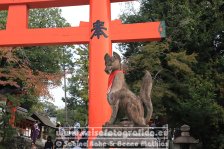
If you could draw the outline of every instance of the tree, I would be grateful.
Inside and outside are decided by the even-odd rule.
[[[71,49],[74,47],[71,45],[66,45],[64,46],[41,46],[29,47],[22,49],[24,50],[21,55],[21,57],[24,57],[29,58],[30,64],[33,70],[37,70],[45,72],[51,74],[55,74],[53,73],[60,75],[59,79],[54,81],[50,80],[45,82],[47,86],[48,87],[54,88],[56,86],[61,85],[61,79],[63,75],[63,66],[65,65],[69,70],[74,68],[71,62],[72,56]],[[66,22],[66,21],[61,15],[61,10],[57,8],[52,8],[48,9],[34,9],[30,11],[29,22],[29,27],[32,28],[40,28],[59,27],[66,27],[70,26],[70,24]],[[46,93],[41,95],[48,99],[52,97],[49,96],[48,88]],[[34,109],[34,110],[38,108],[39,107],[35,108]]]
[[[123,45],[121,49],[124,54],[126,63],[130,69],[127,72],[127,80],[132,89],[137,91],[142,73],[146,69],[150,70],[154,78],[154,83],[152,95],[152,99],[155,109],[154,114],[165,118],[171,128],[180,126],[187,123],[191,126],[193,135],[200,139],[203,144],[203,148],[208,149],[222,148],[223,140],[223,133],[222,127],[224,120],[223,97],[223,80],[224,76],[223,65],[223,44],[224,16],[223,1],[219,0],[215,1],[180,1],[174,0],[170,1],[158,0],[141,0],[141,6],[139,14],[129,16],[123,15],[122,18],[127,23],[135,22],[150,21],[165,20],[167,28],[167,35],[166,39],[159,43],[132,43],[127,45]]]
[[[52,103],[48,101],[43,101],[45,102],[41,102],[42,106],[43,106],[43,110],[41,111],[45,111],[49,117],[56,117],[57,115],[57,109],[59,108]]]
[[[76,49],[74,53],[75,53],[76,57],[74,62],[75,70],[71,78],[68,79],[69,83],[68,91],[71,96],[67,99],[68,105],[68,109],[75,112],[72,120],[79,121],[83,127],[85,125],[87,124],[87,119],[88,99],[88,65],[89,67],[88,58],[88,48],[84,45]]]
[[[189,124],[191,126],[192,134],[193,135],[198,138],[203,144],[203,148],[216,148],[220,149],[224,147],[223,144],[223,136],[224,132],[222,128],[224,117],[224,111],[223,107],[219,105],[216,101],[216,94],[214,89],[215,84],[214,84],[213,80],[206,78],[207,79],[202,78],[202,76],[197,75],[189,79],[189,87],[190,85],[189,92],[190,98],[183,100],[179,102],[179,107],[180,109],[173,115],[177,115],[180,116],[180,122]]]
[[[41,95],[49,95],[48,92],[47,85],[53,85],[51,86],[59,85],[60,83],[60,77],[62,77],[62,73],[61,64],[67,63],[67,65],[70,61],[71,56],[72,56],[70,51],[71,50],[67,49],[73,46],[43,46],[39,47],[30,47],[20,48],[14,53],[21,61],[25,61],[33,71],[33,74],[37,75],[42,72],[49,75],[54,75],[59,77],[57,79],[47,78],[40,81],[44,86],[42,86],[38,89],[40,94],[38,94],[38,98]],[[48,9],[32,9],[30,10],[29,21],[29,27],[32,28],[36,28],[57,27],[62,27],[69,26],[69,25],[65,20],[65,19],[61,17],[61,10],[57,8],[52,8]],[[1,14],[1,20],[2,26],[5,26],[7,13],[4,10]]]
[[[38,100],[40,96],[44,96],[50,99],[50,95],[48,89],[49,86],[56,86],[60,84],[61,77],[63,76],[62,73],[61,64],[66,64],[69,66],[71,54],[69,49],[73,46],[43,46],[41,47],[28,47],[20,48],[22,47],[12,48],[1,48],[0,53],[1,68],[0,71],[0,86],[1,98],[12,101],[14,106],[20,106],[24,107],[29,110],[33,110],[36,108],[42,107]],[[29,23],[29,27],[31,28],[40,27],[38,28],[49,27],[60,27],[69,26],[65,19],[61,17],[61,10],[57,8],[51,8],[49,9],[36,9],[30,10]],[[1,11],[0,16],[1,29],[5,28],[7,12],[5,11]]]
[[[163,99],[166,100],[170,100],[169,104],[176,104],[181,100],[190,96],[186,94],[188,87],[186,81],[187,77],[193,75],[193,72],[191,66],[196,63],[196,55],[187,55],[183,52],[173,53],[175,52],[167,53],[163,51],[167,48],[167,44],[157,43],[158,42],[153,42],[141,48],[139,53],[129,57],[127,63],[128,67],[126,77],[128,83],[131,88],[134,92],[139,93],[140,86],[141,84],[140,80],[144,74],[144,70],[149,70],[153,77],[153,83],[152,98],[154,105],[154,118],[160,116],[167,117],[166,108],[163,103]],[[173,106],[169,105],[167,106]]]

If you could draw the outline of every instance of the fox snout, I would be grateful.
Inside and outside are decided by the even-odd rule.
[[[106,66],[104,70],[107,74],[110,74],[112,71],[112,67],[110,66]]]
[[[113,71],[121,69],[121,59],[119,55],[115,52],[113,52],[113,56],[108,55],[110,54],[105,54],[104,58],[105,62],[105,68],[104,70],[107,74],[111,74]]]

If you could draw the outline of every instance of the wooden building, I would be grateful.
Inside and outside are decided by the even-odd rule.
[[[20,135],[28,137],[30,137],[31,131],[31,129],[34,124],[36,120],[31,117],[28,115],[28,111],[25,109],[21,107],[17,107],[16,110],[16,123],[15,125],[17,129],[18,127]]]
[[[42,139],[46,139],[48,135],[49,131],[49,129],[56,129],[56,125],[52,122],[47,114],[48,113],[38,113],[36,112],[32,114],[31,117],[39,122],[40,133],[41,131],[39,138]]]

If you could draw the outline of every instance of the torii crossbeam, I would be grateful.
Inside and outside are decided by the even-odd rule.
[[[142,41],[158,41],[165,36],[165,27],[164,22],[154,22],[130,24],[122,24],[120,20],[111,21],[111,2],[117,2],[132,1],[130,0],[0,0],[0,10],[8,10],[8,14],[6,30],[0,30],[0,46],[35,46],[48,45],[71,44],[89,44],[89,117],[89,127],[100,127],[110,118],[111,111],[106,99],[107,81],[108,77],[104,71],[104,57],[105,53],[112,53],[112,43],[119,42]],[[32,8],[42,8],[68,6],[86,5],[90,4],[90,22],[81,22],[79,27],[52,28],[30,29],[28,27],[28,10]]]

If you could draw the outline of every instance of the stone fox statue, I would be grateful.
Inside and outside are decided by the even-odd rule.
[[[127,118],[129,122],[133,123],[135,127],[136,126],[146,126],[150,120],[150,119],[152,115],[153,108],[150,96],[152,87],[152,79],[151,75],[147,70],[144,77],[143,78],[140,92],[140,96],[136,96],[134,93],[129,90],[125,82],[124,74],[122,70],[121,69],[121,59],[119,55],[117,53],[113,52],[113,56],[112,57],[107,54],[104,56],[105,64],[105,73],[110,74],[108,84],[107,99],[112,109],[112,114],[109,121],[105,124],[107,125],[111,125],[119,123],[122,119]]]

